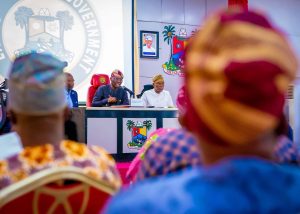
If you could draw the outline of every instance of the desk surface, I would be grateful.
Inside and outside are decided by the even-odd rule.
[[[179,109],[175,108],[153,108],[137,107],[87,107],[86,110],[98,110],[96,111],[102,110],[106,110],[107,112],[107,110],[111,111],[111,110],[134,111],[176,111]]]

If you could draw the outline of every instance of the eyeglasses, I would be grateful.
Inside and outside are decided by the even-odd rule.
[[[123,81],[123,78],[115,77],[113,77],[115,81]]]

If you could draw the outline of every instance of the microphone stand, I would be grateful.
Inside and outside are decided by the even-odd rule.
[[[135,96],[134,92],[127,88],[128,87],[123,86],[123,89],[130,94],[130,105],[131,103],[131,99],[134,98],[135,98]]]

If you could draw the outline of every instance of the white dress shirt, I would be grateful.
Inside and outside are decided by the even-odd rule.
[[[154,89],[152,89],[143,93],[142,98],[143,101],[145,106],[163,107],[173,107],[174,105],[171,97],[169,92],[165,90],[164,90],[158,94],[159,93],[156,93]]]
[[[65,90],[66,98],[68,107],[71,108],[73,108],[73,104],[70,93],[71,93],[71,89],[70,91]]]

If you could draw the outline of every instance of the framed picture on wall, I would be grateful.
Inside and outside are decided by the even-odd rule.
[[[159,32],[153,31],[142,31],[144,30],[140,31],[140,57],[143,58],[150,58],[155,59],[159,58]]]

